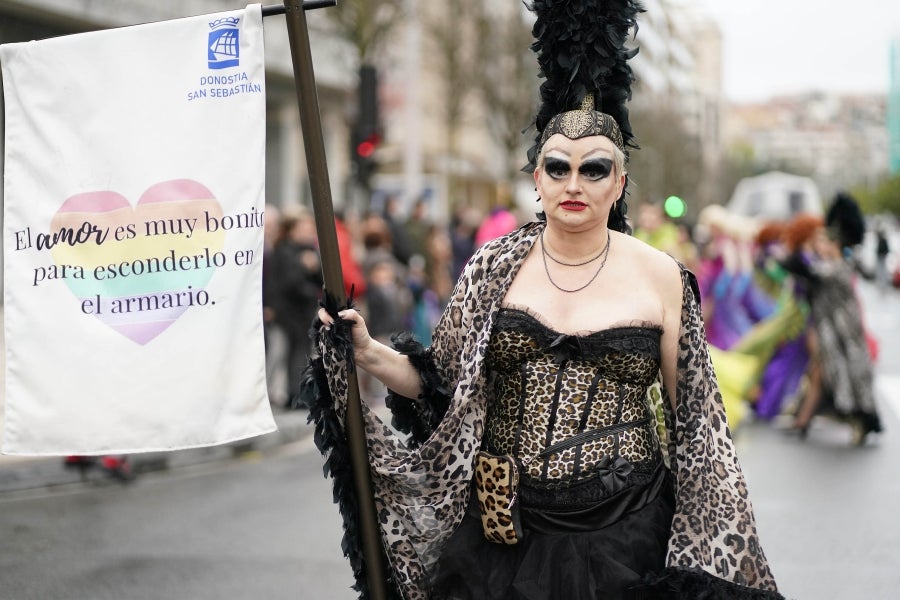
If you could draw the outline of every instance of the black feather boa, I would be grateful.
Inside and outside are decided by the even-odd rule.
[[[323,475],[333,477],[333,501],[338,505],[343,521],[344,534],[341,543],[343,553],[350,563],[355,582],[352,588],[359,593],[359,600],[368,600],[371,596],[367,580],[367,568],[360,537],[359,504],[355,488],[350,451],[346,435],[337,415],[334,400],[330,392],[325,367],[321,356],[314,356],[304,373],[305,391],[303,402],[309,407],[308,423],[315,423],[314,442],[324,458]],[[327,330],[317,318],[313,328],[315,336],[328,336],[327,345],[336,349],[339,355],[347,360],[348,369],[354,369],[351,329],[352,322],[337,318],[338,304],[334,297],[326,293],[322,306],[336,320]],[[388,572],[386,584],[387,595],[390,600],[402,599]],[[347,307],[352,307],[352,301],[348,301]]]
[[[445,414],[450,402],[450,392],[437,371],[427,349],[409,332],[402,332],[392,336],[392,343],[395,349],[407,357],[411,364],[419,374],[422,384],[422,394],[416,399],[411,399],[388,390],[386,405],[392,412],[392,426],[410,437],[407,443],[414,448],[419,447],[430,436]]]

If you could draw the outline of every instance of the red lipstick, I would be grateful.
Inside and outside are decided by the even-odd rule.
[[[571,211],[575,211],[579,212],[584,210],[588,207],[585,203],[577,201],[563,201],[560,205],[563,209]]]

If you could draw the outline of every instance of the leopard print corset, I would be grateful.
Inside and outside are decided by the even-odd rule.
[[[488,375],[493,395],[488,408],[484,446],[489,452],[516,456],[522,467],[523,484],[541,488],[567,486],[600,476],[626,479],[631,474],[650,473],[659,463],[662,454],[655,434],[655,421],[645,401],[646,390],[656,379],[660,366],[661,328],[644,326],[617,327],[583,335],[561,335],[543,323],[539,317],[523,310],[505,307],[500,310],[492,331],[487,354]]]

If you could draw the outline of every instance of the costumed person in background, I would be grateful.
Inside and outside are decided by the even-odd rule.
[[[709,343],[721,350],[729,350],[754,324],[756,317],[763,309],[759,308],[760,300],[753,281],[753,256],[751,239],[759,228],[755,222],[731,213],[720,205],[709,205],[702,210],[698,218],[699,224],[707,229],[711,238],[706,248],[698,277],[704,306],[704,316]],[[774,307],[774,302],[770,300],[769,311]]]
[[[882,431],[874,395],[874,377],[871,350],[862,318],[862,308],[854,290],[854,267],[845,259],[852,247],[862,242],[865,226],[857,205],[849,196],[839,194],[827,215],[826,224],[820,221],[810,242],[811,251],[804,255],[796,254],[785,262],[785,267],[805,282],[810,310],[810,326],[807,330],[806,343],[810,358],[807,389],[797,410],[793,428],[805,437],[814,416],[819,412],[825,412],[852,425],[852,444],[863,445],[870,433]]]
[[[346,441],[340,435],[346,404],[346,369],[358,366],[387,385],[396,431],[363,406],[375,504],[390,572],[388,585],[400,598],[468,599],[781,598],[757,537],[755,520],[709,358],[694,276],[669,256],[631,237],[625,217],[626,159],[633,138],[625,105],[633,79],[624,43],[641,9],[636,2],[534,1],[536,50],[543,77],[536,141],[528,155],[542,211],[540,219],[479,247],[461,275],[427,350],[408,336],[394,338],[395,350],[372,339],[359,312],[325,302],[318,339],[321,356],[314,364],[320,394],[311,412],[330,473],[346,475]],[[344,511],[347,554],[365,596],[365,570],[350,509]],[[335,489],[344,510],[355,506],[350,484],[336,478]]]
[[[681,235],[677,226],[666,217],[662,204],[655,201],[645,201],[638,208],[638,214],[633,236],[657,249],[667,253],[683,263],[685,262],[680,255]]]
[[[791,247],[792,252],[803,241],[806,230],[793,228],[789,230],[787,222],[775,221],[764,224],[756,236],[755,277],[760,289],[777,301],[773,313],[757,323],[733,345],[732,351],[740,354],[754,356],[758,367],[749,377],[750,383],[747,395],[752,403],[757,416],[770,421],[779,415],[786,400],[795,393],[806,367],[807,356],[803,339],[807,321],[808,307],[804,299],[798,299],[791,279],[781,263]]]
[[[764,334],[767,327],[777,328],[773,335],[784,335],[783,343],[777,348],[764,368],[755,405],[756,414],[766,420],[771,420],[778,416],[787,408],[798,393],[809,364],[810,357],[807,347],[807,338],[809,307],[809,287],[805,279],[790,275],[785,282],[793,300],[786,300],[784,313],[779,312],[770,322],[764,321],[757,330],[750,332],[737,346],[749,351],[756,345],[756,336]],[[812,260],[812,240],[821,223],[821,219],[813,215],[801,213],[792,218],[786,225],[783,233],[784,255],[779,260],[779,264],[786,273],[791,273],[787,266],[793,264],[802,264]]]
[[[760,358],[753,354],[735,351],[733,347],[753,326],[756,317],[762,310],[765,294],[757,288],[753,278],[752,244],[748,238],[757,228],[756,223],[731,213],[720,205],[709,205],[702,210],[697,221],[710,237],[699,265],[698,277],[709,351],[718,381],[730,427],[735,430],[750,411],[750,396],[755,387],[762,364]]]
[[[788,292],[785,284],[788,274],[781,265],[780,261],[784,258],[785,252],[783,238],[786,226],[786,221],[775,220],[763,223],[757,232],[754,242],[755,250],[753,259],[754,265],[754,272],[759,288],[778,303],[782,302]]]

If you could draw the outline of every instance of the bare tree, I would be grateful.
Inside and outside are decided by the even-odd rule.
[[[451,3],[430,4],[423,14],[423,25],[429,49],[425,54],[433,69],[440,73],[443,86],[443,115],[445,124],[448,186],[449,198],[456,198],[459,185],[453,163],[459,159],[458,141],[460,128],[464,121],[467,103],[475,86],[474,74],[479,67],[474,43],[477,33],[475,26],[485,0],[457,0]]]
[[[394,28],[404,17],[404,0],[380,0],[376,2],[369,0],[341,0],[336,6],[323,12],[334,27],[336,34],[347,41],[355,48],[360,65],[367,64],[375,64],[376,56],[383,48]]]
[[[640,149],[631,152],[628,169],[632,184],[631,189],[632,198],[639,204],[645,201],[660,201],[671,195],[677,195],[687,201],[689,212],[695,216],[699,210],[698,199],[699,178],[702,174],[702,160],[698,141],[685,128],[682,118],[673,107],[663,101],[647,101],[631,108],[630,120]]]
[[[480,67],[475,72],[475,81],[486,106],[486,119],[489,130],[494,134],[504,155],[504,181],[513,191],[515,181],[526,161],[525,150],[533,142],[522,133],[533,120],[538,104],[538,70],[536,58],[530,47],[533,40],[531,25],[515,5],[512,14],[504,13],[500,14],[487,8],[487,4],[482,4],[476,20],[477,32],[477,61]]]

